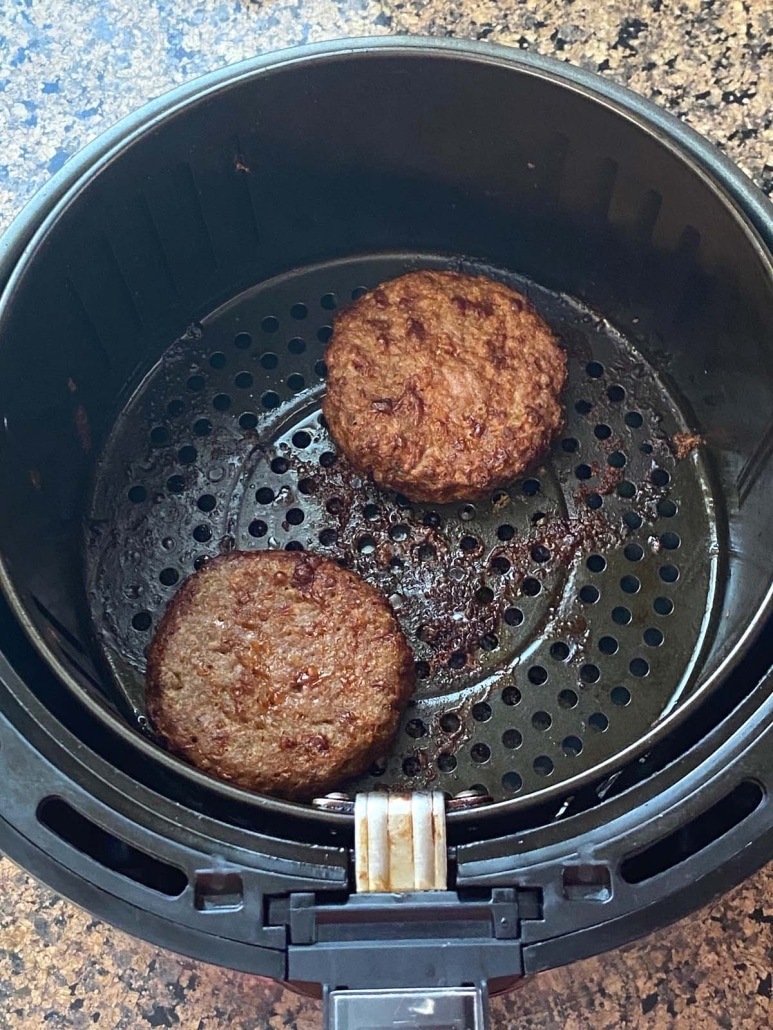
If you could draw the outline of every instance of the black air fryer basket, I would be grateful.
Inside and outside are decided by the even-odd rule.
[[[78,903],[142,937],[208,961],[332,991],[329,1017],[343,1026],[401,1018],[461,1027],[481,1016],[479,991],[625,942],[690,910],[771,858],[770,606],[773,412],[773,228],[767,203],[739,173],[690,130],[625,91],[566,66],[489,46],[405,40],[314,47],[248,62],[178,90],[112,130],[63,171],[5,236],[0,315],[0,555],[4,593],[0,665],[0,845],[13,859]],[[155,625],[183,578],[218,552],[265,547],[316,550],[357,571],[389,596],[416,656],[416,688],[393,751],[336,798],[303,805],[253,795],[199,773],[160,748],[143,711],[144,654]],[[486,274],[526,292],[562,338],[570,357],[565,427],[545,463],[483,503],[423,506],[363,483],[337,454],[320,413],[334,312],[381,281],[424,266]],[[449,889],[398,894],[356,893],[351,797],[384,789],[443,791],[448,799]]]

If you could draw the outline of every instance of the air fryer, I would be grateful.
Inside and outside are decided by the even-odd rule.
[[[134,934],[186,954],[322,992],[332,1025],[474,1026],[485,1021],[485,990],[625,942],[687,912],[750,873],[771,855],[769,650],[764,629],[770,613],[773,557],[769,544],[773,291],[770,209],[762,196],[702,139],[627,91],[565,65],[487,45],[402,39],[331,44],[260,58],[187,85],[126,120],[73,161],[8,231],[0,280],[0,552],[3,593],[0,671],[0,843],[7,854],[64,895]],[[144,657],[155,626],[181,581],[216,553],[262,547],[315,550],[353,569],[388,595],[415,652],[416,686],[392,752],[335,795],[305,805],[251,794],[199,772],[164,750],[144,714]],[[528,294],[561,338],[570,357],[565,426],[545,462],[485,501],[434,507],[377,489],[342,462],[321,416],[326,348],[337,311],[380,282],[416,268],[452,268],[501,280]],[[434,793],[446,810],[448,879],[431,890],[357,890],[356,798]]]

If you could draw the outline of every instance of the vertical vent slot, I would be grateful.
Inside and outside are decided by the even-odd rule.
[[[593,201],[596,217],[604,223],[607,219],[618,173],[618,164],[610,158],[605,158],[601,164]]]
[[[662,204],[662,195],[657,191],[649,190],[643,196],[635,218],[634,231],[636,237],[642,245],[648,245],[651,241],[654,230],[659,217]]]

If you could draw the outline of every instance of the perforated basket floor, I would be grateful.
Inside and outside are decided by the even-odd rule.
[[[96,637],[114,679],[116,692],[144,729],[144,655],[155,626],[180,582],[210,556],[231,548],[305,548],[333,557],[377,586],[391,599],[416,657],[416,687],[392,753],[350,789],[432,786],[453,793],[480,784],[497,800],[521,796],[599,765],[634,743],[687,692],[698,674],[716,600],[718,548],[709,480],[698,447],[679,459],[679,434],[688,430],[675,399],[632,346],[604,320],[575,301],[510,275],[445,259],[395,255],[360,258],[308,268],[259,285],[217,311],[170,348],[121,414],[100,460],[86,526],[86,586]],[[498,276],[529,295],[561,337],[570,355],[565,428],[545,464],[482,504],[418,505],[362,481],[337,454],[319,412],[325,377],[324,353],[336,308],[379,282],[420,266],[453,267]]]

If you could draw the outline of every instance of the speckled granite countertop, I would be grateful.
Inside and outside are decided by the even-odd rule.
[[[415,0],[115,0],[2,0],[0,7],[0,229],[4,229],[26,200],[78,149],[142,102],[192,77],[262,51],[318,40],[369,34],[422,34],[486,39],[554,55],[609,76],[654,99],[707,135],[768,192],[773,194],[773,7],[766,0]],[[194,1030],[320,1026],[320,1008],[270,982],[197,963],[151,947],[90,918],[0,858],[0,1028],[130,1028],[177,1027]],[[773,1025],[773,864],[719,902],[663,932],[602,957],[539,976],[511,996],[493,1002],[493,1029],[584,1030],[649,1027],[695,1030],[751,1030]]]

